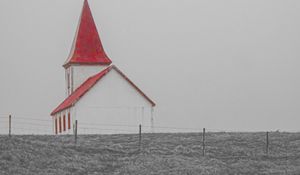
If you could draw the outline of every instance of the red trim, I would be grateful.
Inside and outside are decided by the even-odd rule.
[[[68,129],[71,129],[71,122],[70,111],[68,114]]]
[[[68,97],[51,113],[52,116],[59,112],[72,106],[87,92],[103,77],[109,72],[113,69],[117,71],[123,78],[139,92],[152,106],[155,106],[155,103],[147,96],[123,73],[119,70],[116,66],[112,65],[95,75],[89,78],[83,83]]]
[[[69,62],[67,63],[66,63],[62,66],[66,69],[69,68],[71,65],[78,66],[84,65],[85,66],[101,65],[106,66],[104,65],[109,65],[113,62],[107,63],[100,63],[86,62]]]
[[[98,80],[99,80],[107,73],[112,69],[112,66],[109,66],[109,67],[105,69],[99,73],[95,75],[90,77],[83,83],[72,93],[50,114],[53,115],[54,115],[59,112],[72,106],[91,88],[95,85]]]
[[[152,106],[155,106],[156,105],[147,95],[132,82],[122,71],[115,66],[112,67],[124,78],[128,81],[128,83],[132,85],[140,94],[150,102]]]

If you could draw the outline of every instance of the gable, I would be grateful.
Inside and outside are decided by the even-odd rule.
[[[91,89],[104,77],[109,80],[110,83],[101,83],[105,87],[95,88],[97,89],[105,89],[103,91],[109,89],[115,89],[102,94],[110,95],[114,95],[111,97],[105,97],[105,95],[101,95],[104,100],[101,101],[103,102],[107,102],[107,100],[113,100],[110,98],[117,98],[120,96],[126,95],[127,93],[132,95],[133,99],[134,93],[135,95],[139,94],[139,98],[143,98],[146,101],[152,106],[155,106],[155,103],[147,96],[124,74],[119,70],[116,66],[112,65],[95,75],[90,77],[83,83],[68,97],[56,108],[55,108],[51,114],[52,116],[59,112],[72,106],[84,96]],[[109,78],[110,76],[106,77],[107,74],[108,74],[113,70],[114,73],[110,75],[115,75],[114,78]],[[101,92],[101,90],[97,90],[96,92],[102,93]],[[108,84],[108,87],[104,85]],[[93,93],[95,93],[95,89],[94,91],[93,89]]]
[[[151,102],[144,96],[125,78],[120,74],[118,70],[113,69],[108,73],[91,89],[85,95],[76,105],[80,108],[99,107],[130,107],[134,106],[139,107],[145,106],[143,107],[153,106]]]

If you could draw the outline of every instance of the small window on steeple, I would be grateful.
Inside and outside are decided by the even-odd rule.
[[[67,85],[68,91],[70,88],[70,75],[68,71],[67,73]]]

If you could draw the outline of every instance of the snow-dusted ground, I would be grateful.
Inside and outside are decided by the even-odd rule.
[[[223,174],[300,174],[300,133],[286,133],[272,132],[270,135],[270,146],[269,157],[265,153],[265,133],[207,133],[206,138],[206,156],[202,157],[202,138],[201,133],[156,134],[144,134],[143,137],[141,150],[139,150],[138,135],[82,135],[78,136],[78,142],[75,146],[73,136],[13,136],[10,138],[7,136],[0,136],[0,174],[51,174],[55,175],[72,174],[128,174],[132,175],[155,174]]]

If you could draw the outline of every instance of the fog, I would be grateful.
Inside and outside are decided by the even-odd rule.
[[[206,128],[222,130],[249,131],[283,130],[288,131],[299,131],[300,115],[300,50],[300,1],[294,0],[183,0],[153,0],[149,1],[139,0],[88,0],[105,50],[110,59],[157,104],[155,111],[155,125],[194,128]],[[63,64],[69,54],[82,7],[83,0],[0,0],[0,116],[11,115],[42,119],[50,119],[50,112],[65,98],[65,80]]]

